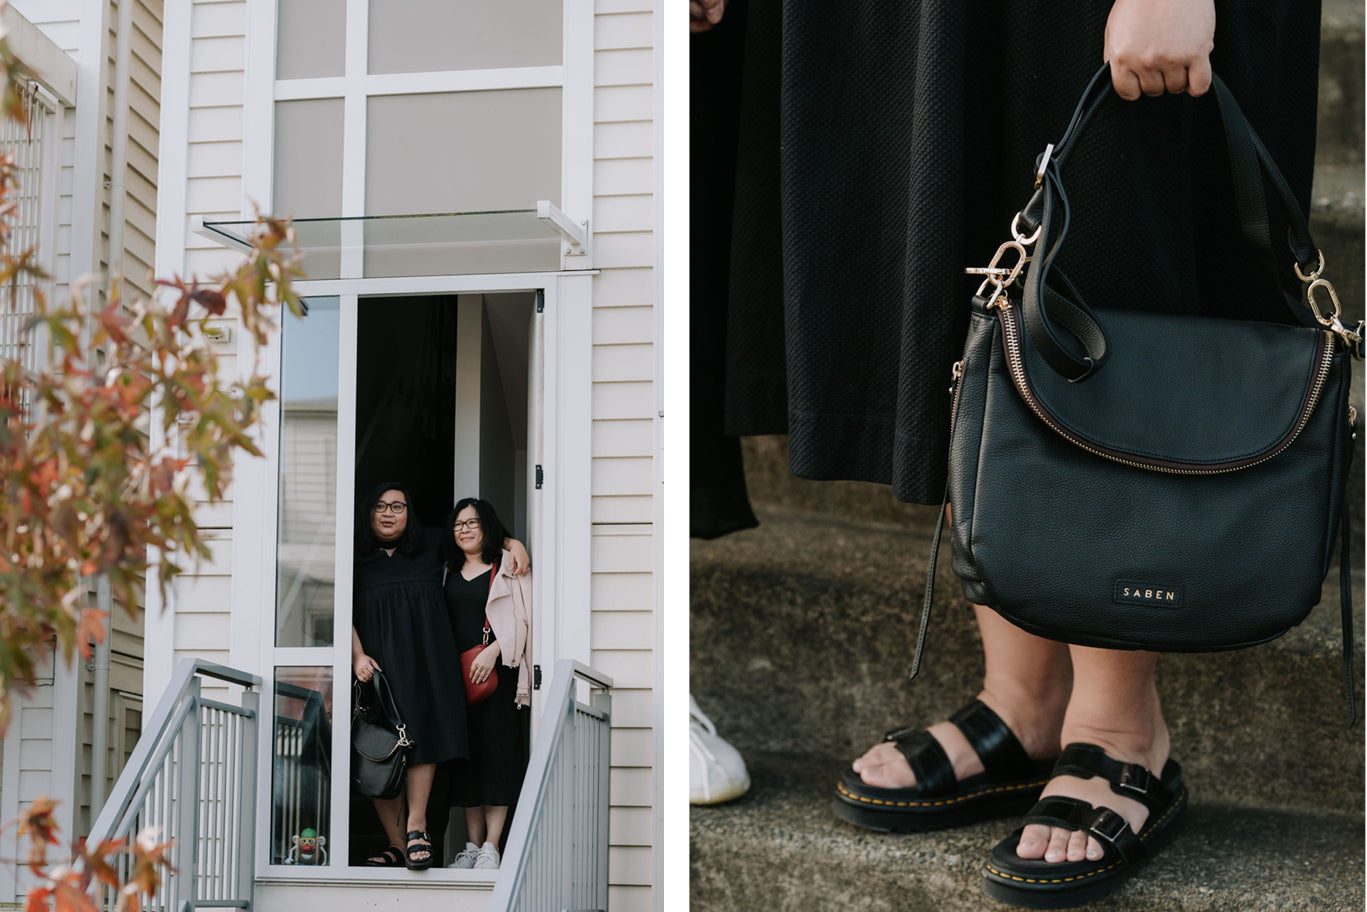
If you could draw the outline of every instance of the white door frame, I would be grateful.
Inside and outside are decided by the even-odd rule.
[[[534,661],[547,675],[558,658],[589,659],[590,513],[589,471],[591,456],[591,346],[589,313],[592,272],[302,282],[296,287],[302,297],[337,297],[340,301],[339,375],[334,643],[331,647],[275,648],[274,641],[280,407],[275,401],[264,409],[260,443],[265,459],[240,459],[235,475],[233,567],[262,569],[257,573],[235,572],[232,576],[232,665],[257,670],[263,679],[262,735],[258,745],[257,868],[262,877],[286,877],[291,880],[382,879],[383,872],[345,866],[350,844],[343,811],[350,801],[348,776],[350,697],[350,637],[341,635],[351,624],[354,458],[355,408],[356,318],[361,297],[544,290],[543,337],[543,488],[529,484],[529,547],[533,552]],[[269,865],[274,668],[283,665],[330,666],[333,670],[332,817],[328,847],[332,865],[319,867]],[[279,365],[280,346],[273,338],[266,363]],[[534,693],[532,724],[540,717],[542,703]],[[465,874],[451,874],[452,881],[466,880]]]

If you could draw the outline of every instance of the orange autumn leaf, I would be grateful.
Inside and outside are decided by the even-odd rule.
[[[56,912],[98,912],[92,899],[79,883],[79,875],[72,872],[57,881],[56,885],[52,892]]]
[[[92,640],[96,643],[103,643],[105,636],[105,628],[104,621],[108,613],[91,607],[82,610],[76,634],[79,647],[83,658],[89,659],[91,655],[91,648],[90,644]]]
[[[55,810],[60,803],[44,795],[33,801],[29,808],[21,814],[17,832],[20,837],[27,837],[34,841],[55,845],[59,842],[57,835],[58,829],[55,818]]]
[[[87,844],[80,857],[88,877],[118,890],[122,883],[118,871],[109,862],[109,857],[124,852],[124,840],[104,840],[92,850]]]
[[[26,908],[26,912],[48,912],[48,903],[51,893],[51,891],[43,887],[34,887],[29,892]]]

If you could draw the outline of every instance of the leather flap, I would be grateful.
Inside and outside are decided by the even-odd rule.
[[[369,760],[382,761],[392,755],[397,748],[398,736],[387,728],[358,719],[352,727],[352,749]]]
[[[1069,432],[1108,451],[1193,466],[1222,464],[1256,457],[1277,447],[1296,427],[1317,377],[1320,330],[1299,327],[1211,318],[1100,310],[1096,314],[1113,343],[1109,360],[1095,375],[1073,384],[1052,370],[1024,337],[1022,345],[1028,384],[1042,407]]]

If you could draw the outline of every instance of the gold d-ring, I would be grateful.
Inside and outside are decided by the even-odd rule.
[[[1313,271],[1308,276],[1302,272],[1299,263],[1293,261],[1293,268],[1299,280],[1305,283],[1312,283],[1318,280],[1325,266],[1325,260],[1322,250],[1317,250],[1317,256],[1318,260],[1317,265]]]

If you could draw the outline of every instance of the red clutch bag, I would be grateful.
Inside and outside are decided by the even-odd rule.
[[[496,691],[498,682],[497,667],[493,668],[486,679],[477,685],[471,681],[471,669],[475,660],[489,643],[491,628],[486,614],[483,630],[483,640],[481,644],[461,652],[460,658],[467,705],[475,705],[488,699]],[[490,590],[497,571],[497,563],[490,570]]]

